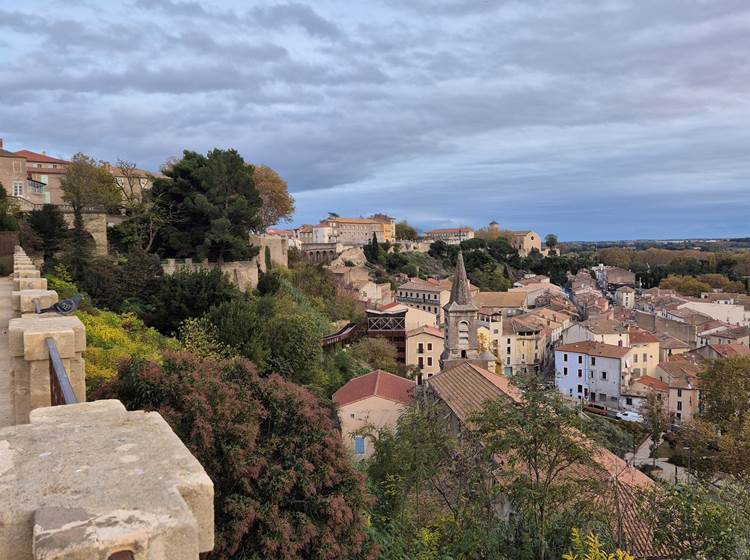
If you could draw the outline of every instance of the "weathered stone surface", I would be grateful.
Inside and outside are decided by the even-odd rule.
[[[31,423],[0,430],[0,558],[10,560],[98,560],[123,550],[133,551],[136,558],[152,560],[198,560],[198,554],[213,548],[213,484],[201,466],[158,413],[127,412],[119,401],[97,401],[85,404],[37,409],[31,413]]]
[[[47,314],[39,316],[31,315],[9,320],[8,330],[10,353],[14,356],[23,356],[27,361],[42,360],[47,360],[49,356],[46,343],[46,338],[50,337],[55,340],[61,358],[69,358],[85,350],[86,346],[85,328],[82,322],[76,316],[63,316]]]
[[[30,290],[13,291],[12,296],[13,306],[16,311],[23,313],[35,312],[34,300],[39,300],[40,306],[44,308],[51,306],[59,301],[57,292],[51,290],[34,289]]]
[[[13,276],[14,279],[23,278],[40,278],[40,271],[35,269],[33,270],[18,270],[14,271]]]
[[[43,290],[47,290],[47,286],[48,286],[46,278],[18,278],[13,280],[14,287],[14,291],[28,290],[33,289]]]

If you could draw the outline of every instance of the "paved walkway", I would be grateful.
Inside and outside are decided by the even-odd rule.
[[[660,470],[653,473],[656,477],[668,482],[687,482],[687,470],[683,467],[675,465],[662,458],[656,458],[656,465]],[[645,464],[653,465],[654,461],[650,456],[650,447],[652,440],[649,436],[639,447],[636,451],[635,456],[631,453],[626,454],[625,459],[628,463],[638,466]]]
[[[9,354],[8,329],[9,320],[15,316],[12,306],[11,296],[12,288],[12,280],[8,277],[0,278],[0,428],[14,424],[12,417],[13,413],[11,395],[11,363]]]

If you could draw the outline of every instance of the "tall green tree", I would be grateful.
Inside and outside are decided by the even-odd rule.
[[[410,225],[407,221],[403,220],[403,221],[396,223],[395,229],[396,239],[405,240],[417,240],[417,232],[415,228]]]
[[[83,213],[87,207],[95,207],[105,209],[110,209],[118,205],[120,201],[120,195],[113,176],[101,165],[88,156],[78,152],[72,159],[61,182],[61,188],[63,192],[63,200],[71,206],[74,218],[73,228],[66,253],[65,262],[74,279],[78,280],[82,277],[85,269],[92,257],[94,241],[90,234],[86,231]]]
[[[475,414],[472,420],[477,434],[489,455],[503,459],[497,476],[502,489],[511,501],[514,510],[523,517],[535,558],[543,560],[559,553],[550,546],[550,535],[574,517],[585,519],[584,512],[593,513],[593,498],[599,490],[596,480],[568,476],[568,469],[584,467],[593,470],[602,468],[593,460],[594,445],[577,430],[579,422],[576,411],[564,402],[558,391],[548,388],[541,377],[529,376],[516,379],[524,393],[523,402],[515,402],[509,398],[486,402],[482,410]]]
[[[253,180],[253,168],[247,164],[236,150],[226,150],[214,149],[205,156],[191,151],[185,151],[182,159],[165,169],[165,178],[157,179],[152,188],[156,203],[164,212],[173,214],[175,219],[160,229],[154,245],[162,256],[208,258],[216,261],[250,259],[258,253],[258,248],[249,245],[248,234],[260,226],[261,199]]]
[[[68,233],[68,228],[65,222],[63,215],[58,206],[46,204],[40,209],[30,211],[25,218],[27,223],[41,241],[41,248],[45,262],[49,262],[54,256],[63,246]]]
[[[655,451],[660,444],[661,438],[664,433],[669,427],[670,420],[668,410],[665,401],[657,391],[652,391],[647,395],[645,403],[641,410],[644,418],[644,425],[648,429],[651,440],[650,451],[653,458],[653,464],[655,467],[656,461]]]

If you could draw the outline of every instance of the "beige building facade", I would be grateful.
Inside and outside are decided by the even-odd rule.
[[[442,329],[426,326],[422,326],[407,332],[406,335],[406,364],[418,367],[421,373],[417,380],[417,384],[421,385],[423,380],[428,378],[440,372],[440,357],[444,348],[444,333]]]
[[[450,245],[457,245],[464,241],[474,238],[474,229],[467,227],[459,227],[457,228],[443,228],[426,231],[424,235],[428,239],[432,241],[442,241]]]

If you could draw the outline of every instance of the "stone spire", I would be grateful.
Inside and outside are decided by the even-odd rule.
[[[459,252],[457,257],[456,270],[453,281],[449,302],[445,308],[457,309],[461,308],[468,309],[476,309],[471,296],[469,282],[466,273],[462,252]]]

